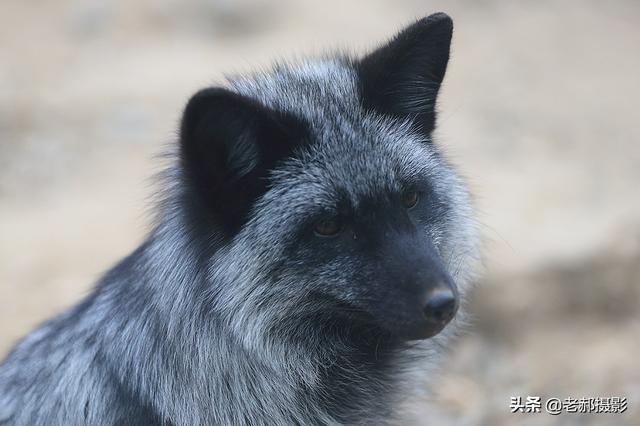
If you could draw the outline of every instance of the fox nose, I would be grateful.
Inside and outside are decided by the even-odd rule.
[[[445,325],[455,316],[458,306],[457,298],[453,291],[445,285],[438,286],[428,293],[423,306],[423,314],[427,320],[437,326],[443,327]]]

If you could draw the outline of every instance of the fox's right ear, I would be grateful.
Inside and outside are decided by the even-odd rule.
[[[208,209],[226,229],[235,230],[244,223],[254,200],[266,190],[266,178],[276,162],[290,155],[293,149],[304,140],[301,123],[292,117],[264,106],[254,100],[222,88],[209,88],[196,93],[187,104],[182,119],[180,137],[180,160],[185,177]]]
[[[418,21],[398,33],[390,42],[375,50],[358,62],[356,66],[360,83],[362,101],[365,107],[381,113],[405,119],[411,119],[416,127],[425,134],[429,134],[435,126],[436,113],[435,108],[436,98],[447,68],[453,25],[451,18],[443,13],[436,13]]]

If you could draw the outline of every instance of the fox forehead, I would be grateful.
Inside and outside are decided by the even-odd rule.
[[[234,90],[241,94],[254,99],[271,108],[282,110],[304,117],[311,123],[315,125],[321,125],[327,122],[327,114],[334,114],[340,110],[351,109],[357,109],[359,104],[358,93],[358,80],[356,71],[347,58],[342,59],[321,59],[313,61],[305,61],[298,64],[286,63],[277,65],[269,72],[252,75],[231,79],[229,83]]]
[[[304,123],[308,131],[307,139],[296,151],[294,156],[283,163],[271,173],[271,183],[281,200],[288,192],[292,199],[313,200],[320,205],[328,205],[342,197],[356,205],[361,198],[401,191],[414,181],[430,175],[437,167],[437,155],[421,134],[412,130],[410,123],[377,114],[362,107],[356,71],[346,59],[340,60],[333,59],[299,64],[276,66],[272,72],[231,81],[232,88],[242,95],[253,98],[265,106],[291,114]]]

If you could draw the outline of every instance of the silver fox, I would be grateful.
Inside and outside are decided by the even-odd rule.
[[[479,247],[472,207],[465,186],[441,153],[432,135],[436,122],[436,98],[447,67],[453,25],[448,16],[440,12],[411,24],[387,43],[360,59],[342,55],[294,64],[282,64],[263,74],[233,78],[223,87],[204,89],[193,96],[184,110],[175,157],[168,171],[155,225],[141,246],[104,275],[90,296],[67,312],[50,320],[20,342],[0,366],[0,424],[33,425],[140,425],[297,425],[388,424],[401,418],[400,403],[428,380],[428,375],[464,319],[464,298],[471,283]]]

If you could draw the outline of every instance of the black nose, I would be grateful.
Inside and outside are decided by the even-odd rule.
[[[458,304],[456,296],[452,290],[448,288],[439,286],[432,291],[428,293],[423,310],[426,319],[439,325],[444,326],[454,317],[458,307]]]

